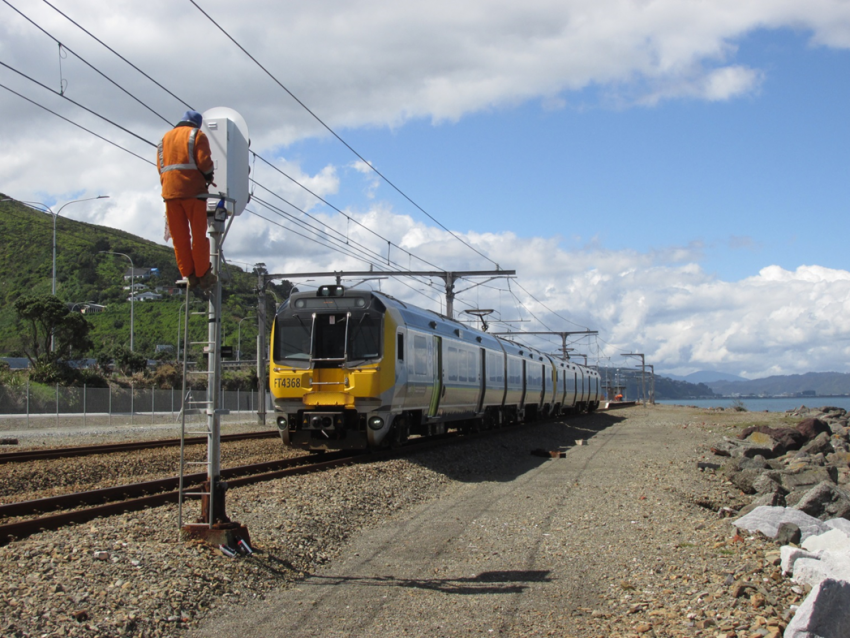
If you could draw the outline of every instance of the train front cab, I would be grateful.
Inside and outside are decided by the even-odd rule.
[[[293,447],[314,450],[354,449],[379,446],[391,427],[388,403],[394,382],[394,357],[384,357],[384,352],[394,352],[395,327],[380,299],[368,291],[346,292],[342,286],[321,286],[317,292],[293,294],[278,310],[273,327],[269,382],[274,399],[276,423],[284,443]]]

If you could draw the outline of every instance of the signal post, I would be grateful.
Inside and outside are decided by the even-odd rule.
[[[221,478],[221,416],[229,412],[223,408],[221,388],[221,343],[222,247],[229,228],[236,216],[241,214],[249,200],[248,181],[248,159],[249,137],[246,122],[237,112],[225,107],[216,107],[204,113],[203,129],[209,139],[218,191],[207,196],[207,220],[210,239],[210,266],[217,279],[208,299],[207,322],[207,340],[192,345],[202,345],[208,358],[206,401],[189,401],[186,382],[186,356],[188,337],[184,336],[184,372],[179,501],[179,525],[183,536],[199,538],[214,546],[236,550],[240,540],[250,545],[249,533],[245,526],[230,520],[226,511],[226,496],[227,484]],[[208,442],[206,466],[207,477],[200,489],[189,491],[185,490],[184,479],[186,463],[184,459],[185,418],[187,405],[200,407],[206,415],[206,429],[192,434],[206,434]],[[191,523],[183,523],[183,501],[186,496],[201,497],[201,515]],[[187,298],[184,335],[188,334],[189,303]]]

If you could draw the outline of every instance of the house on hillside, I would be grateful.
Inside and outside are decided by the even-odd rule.
[[[158,276],[159,272],[158,268],[129,268],[125,271],[124,280],[129,281],[132,279],[141,280],[146,280],[154,276]]]
[[[133,297],[128,297],[128,301],[132,300],[141,302],[148,301],[161,300],[163,296],[149,291],[137,294]]]

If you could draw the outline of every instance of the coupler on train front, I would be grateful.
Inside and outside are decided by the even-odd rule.
[[[283,444],[293,448],[314,451],[327,451],[361,449],[370,449],[379,447],[390,430],[391,414],[377,411],[366,413],[351,409],[326,410],[300,410],[296,413],[287,414],[277,413],[276,422]]]

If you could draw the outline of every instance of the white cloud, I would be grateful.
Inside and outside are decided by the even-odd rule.
[[[754,93],[769,75],[736,59],[738,41],[759,29],[795,29],[807,34],[812,46],[850,48],[850,3],[840,0],[587,1],[577,0],[387,2],[383,0],[289,3],[267,0],[239,4],[224,0],[206,0],[202,5],[323,120],[344,135],[352,127],[399,127],[412,120],[453,121],[469,114],[535,100],[545,109],[563,108],[573,92],[591,86],[620,105],[654,104],[667,99],[728,100]],[[850,273],[807,265],[790,272],[773,265],[740,282],[723,282],[701,270],[702,244],[663,247],[653,252],[609,251],[597,243],[567,253],[556,238],[520,238],[508,233],[463,236],[488,255],[505,255],[502,267],[518,269],[522,284],[542,305],[518,289],[479,287],[460,298],[470,304],[498,308],[502,318],[532,319],[528,310],[516,305],[512,292],[549,326],[565,330],[563,317],[601,331],[611,354],[626,348],[645,352],[659,368],[696,369],[709,366],[754,375],[768,371],[845,370],[850,352]],[[198,110],[225,103],[246,116],[254,148],[322,197],[341,192],[345,171],[330,163],[314,170],[302,169],[294,141],[329,134],[188,3],[78,0],[62,4],[69,14]],[[3,129],[0,139],[0,182],[3,192],[21,199],[57,202],[109,193],[111,199],[68,206],[63,215],[115,226],[154,240],[162,238],[162,210],[155,169],[0,89]],[[247,263],[266,262],[272,271],[297,271],[369,267],[353,257],[325,251],[286,220],[255,202],[250,208],[286,228],[246,213],[234,225],[227,248],[231,259]],[[491,268],[448,234],[376,202],[367,212],[345,212],[431,263],[452,269]],[[127,67],[42,3],[18,3],[24,12],[173,122],[186,106]],[[61,63],[68,94],[155,144],[169,125],[123,95],[71,55]],[[0,9],[0,59],[54,88],[59,87],[57,46],[5,6]],[[322,206],[284,176],[258,163],[254,174],[266,187],[336,228],[337,246],[351,251],[356,241],[367,246],[377,264],[387,256],[387,243]],[[37,87],[7,69],[0,69],[0,82],[152,160],[152,147]],[[419,304],[426,299],[398,282],[381,284]],[[391,257],[407,268],[426,269],[428,265],[393,249]],[[292,213],[286,204],[257,188],[256,196]],[[326,233],[299,229],[322,242]],[[434,300],[439,292],[416,282]]]
[[[791,271],[775,266],[766,267],[757,274],[737,282],[723,281],[703,271],[697,263],[680,261],[687,248],[672,247],[648,253],[591,249],[566,252],[555,238],[520,238],[510,233],[460,236],[483,252],[511,256],[501,267],[517,270],[518,281],[499,280],[473,288],[457,296],[456,313],[468,307],[495,308],[494,327],[515,330],[599,330],[602,350],[598,352],[594,341],[579,347],[592,356],[614,356],[626,351],[644,352],[657,370],[690,372],[701,369],[719,369],[752,377],[775,373],[786,374],[817,370],[850,371],[850,272],[806,265]],[[264,261],[272,272],[369,270],[369,262],[327,250],[292,233],[243,217],[230,233],[228,255],[238,261]],[[381,207],[352,217],[419,256],[448,269],[464,270],[493,268],[447,233]],[[432,269],[394,247],[392,252],[393,266],[386,265],[386,243],[357,225],[349,225],[341,215],[321,218],[343,238],[339,245],[363,255],[360,245],[367,246],[375,269]],[[441,311],[443,302],[443,281],[434,278],[432,287],[409,277],[380,282],[382,289],[411,303]],[[553,352],[560,344],[560,338],[528,337],[533,344]],[[475,280],[458,283],[457,290],[467,289]],[[497,319],[527,323],[497,324]],[[299,281],[302,287],[320,283]]]

